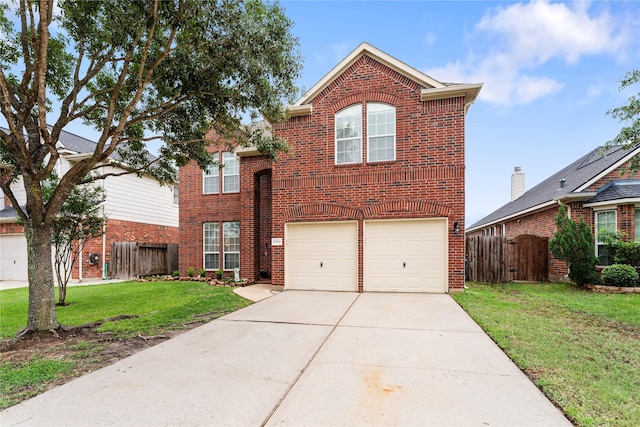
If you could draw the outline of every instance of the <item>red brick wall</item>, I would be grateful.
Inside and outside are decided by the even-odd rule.
[[[157,243],[178,243],[179,239],[178,227],[173,227],[127,221],[108,219],[106,227],[106,255],[104,261],[102,258],[103,238],[99,237],[87,242],[83,251],[82,274],[82,278],[99,278],[103,277],[103,262],[109,262],[110,245],[114,242],[134,242]],[[95,266],[89,263],[89,253],[96,253],[100,255],[100,260]],[[78,278],[78,264],[75,265],[72,278]]]
[[[313,100],[313,113],[309,116],[291,118],[288,122],[275,127],[276,133],[286,139],[293,149],[290,156],[285,156],[273,166],[273,222],[272,237],[284,238],[284,223],[294,221],[308,221],[357,219],[359,223],[359,289],[362,290],[362,222],[369,219],[443,217],[449,218],[450,227],[456,220],[464,230],[464,98],[458,98],[423,102],[419,99],[421,87],[391,69],[364,56],[355,63]],[[396,106],[396,161],[373,163],[367,163],[366,141],[363,140],[363,163],[348,165],[334,165],[334,116],[339,110],[352,105],[362,105],[366,130],[366,102],[383,102]],[[455,235],[449,230],[449,287],[461,289],[464,285],[464,234]],[[279,246],[272,249],[273,268],[272,279],[274,284],[284,284],[284,246]]]

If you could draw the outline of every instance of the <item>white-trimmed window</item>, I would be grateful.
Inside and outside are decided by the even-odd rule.
[[[637,241],[640,240],[640,208],[636,208],[635,211],[634,235],[634,239]]]
[[[223,193],[230,193],[239,192],[239,162],[238,158],[234,153],[224,152],[223,155],[223,162],[224,166],[222,170],[223,172]]]
[[[342,110],[335,115],[335,134],[336,138],[335,149],[335,164],[341,164],[362,163],[362,109],[361,105],[355,105]]]
[[[219,165],[217,164],[219,157],[218,152],[213,155],[216,164],[208,167],[203,173],[203,194],[218,194],[220,185],[219,176]]]
[[[613,261],[610,256],[608,249],[603,240],[603,235],[610,233],[616,234],[617,230],[616,210],[608,210],[606,211],[595,211],[595,229],[596,251],[596,255],[599,260],[599,265],[611,265]]]
[[[240,266],[240,226],[239,222],[223,222],[223,246],[224,266],[224,270],[231,270]]]
[[[387,104],[375,103],[367,103],[367,150],[369,162],[390,161],[395,160],[395,107]]]
[[[220,268],[220,235],[219,223],[215,222],[203,223],[203,233],[204,269],[207,270],[216,270]]]

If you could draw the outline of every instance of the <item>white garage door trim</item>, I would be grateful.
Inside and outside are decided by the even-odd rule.
[[[358,281],[358,226],[357,221],[324,221],[319,222],[289,223],[285,224],[285,289],[350,291],[357,291]]]
[[[27,244],[25,234],[4,234],[0,236],[0,280],[13,281],[28,281],[27,256]]]
[[[425,292],[446,293],[448,289],[448,257],[447,218],[430,218],[425,219],[369,220],[364,222],[364,284],[364,290],[378,292]]]

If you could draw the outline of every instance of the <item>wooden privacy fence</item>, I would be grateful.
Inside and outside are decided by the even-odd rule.
[[[152,243],[130,242],[113,242],[110,247],[110,252],[109,273],[110,277],[117,279],[131,279],[151,275],[158,275],[169,274],[178,269],[178,244],[172,243]]]
[[[511,281],[548,281],[548,238],[531,235],[521,235],[513,238],[498,236],[466,236],[466,272],[467,280],[480,282],[499,283]]]

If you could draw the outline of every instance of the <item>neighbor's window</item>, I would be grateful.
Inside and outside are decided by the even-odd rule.
[[[240,226],[239,222],[223,222],[223,243],[224,265],[224,270],[231,270],[240,266]]]
[[[616,210],[610,210],[608,211],[599,211],[595,212],[595,225],[596,255],[599,260],[599,265],[611,265],[613,261],[610,256],[608,249],[604,243],[603,235],[609,233],[615,234],[617,230],[616,217]]]
[[[237,156],[233,153],[225,152],[223,155],[223,162],[224,166],[222,170],[223,174],[223,192],[228,193],[239,192],[239,161]]]
[[[368,161],[371,162],[395,160],[395,107],[386,104],[374,103],[367,103],[367,145]]]
[[[179,205],[179,187],[176,185],[174,185],[173,188],[173,205]]]
[[[362,118],[361,105],[354,105],[343,110],[337,113],[335,117],[335,132],[336,138],[335,151],[336,155],[335,160],[335,164],[341,164],[360,163],[362,160],[362,138],[361,140]]]
[[[203,194],[215,194],[219,193],[219,167],[217,163],[219,158],[218,152],[213,155],[213,156],[216,163],[203,172]]]
[[[209,270],[216,270],[220,268],[220,252],[219,223],[215,222],[203,224],[203,235],[204,257],[204,269]]]

